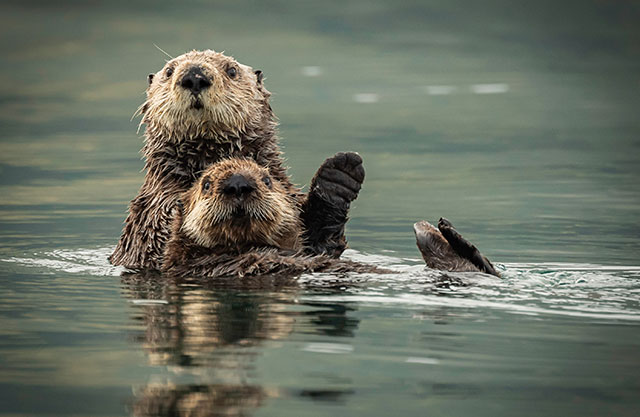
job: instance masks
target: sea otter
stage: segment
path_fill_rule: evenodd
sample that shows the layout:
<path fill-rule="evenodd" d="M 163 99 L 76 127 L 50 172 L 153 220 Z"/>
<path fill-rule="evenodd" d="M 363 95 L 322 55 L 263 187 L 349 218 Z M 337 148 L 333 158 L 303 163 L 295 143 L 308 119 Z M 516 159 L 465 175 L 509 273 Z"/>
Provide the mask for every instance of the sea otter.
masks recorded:
<path fill-rule="evenodd" d="M 249 276 L 275 274 L 282 275 L 292 275 L 307 272 L 362 272 L 385 273 L 393 272 L 370 265 L 335 259 L 325 255 L 307 255 L 302 252 L 304 231 L 295 199 L 287 193 L 286 187 L 270 174 L 269 170 L 260 166 L 251 159 L 232 158 L 217 163 L 208 168 L 190 190 L 183 194 L 174 214 L 171 237 L 166 246 L 162 271 L 174 276 Z M 418 245 L 428 266 L 432 268 L 450 271 L 479 271 L 498 275 L 489 261 L 471 244 L 459 235 L 447 219 L 440 219 L 439 230 L 423 221 L 414 225 Z"/>
<path fill-rule="evenodd" d="M 169 237 L 173 209 L 179 196 L 190 188 L 206 167 L 218 161 L 232 157 L 251 158 L 267 170 L 299 207 L 299 217 L 305 229 L 301 237 L 305 251 L 310 254 L 324 254 L 337 258 L 346 248 L 344 229 L 350 204 L 357 196 L 364 177 L 362 159 L 355 153 L 339 153 L 322 164 L 312 181 L 307 195 L 303 194 L 289 181 L 278 144 L 276 119 L 269 103 L 270 92 L 263 86 L 263 72 L 241 64 L 232 58 L 210 50 L 189 52 L 167 62 L 162 70 L 148 77 L 147 98 L 139 110 L 143 116 L 141 123 L 146 125 L 143 152 L 145 160 L 145 178 L 137 196 L 131 201 L 120 241 L 109 259 L 111 263 L 135 270 L 160 269 L 165 244 Z"/>
<path fill-rule="evenodd" d="M 287 192 L 287 187 L 266 168 L 260 166 L 252 159 L 231 158 L 216 163 L 203 172 L 202 177 L 183 195 L 175 211 L 171 229 L 172 234 L 166 246 L 163 259 L 162 271 L 173 276 L 250 276 L 274 274 L 289 275 L 311 272 L 389 272 L 372 266 L 334 258 L 323 254 L 309 255 L 304 253 L 304 227 L 300 215 L 300 209 L 294 197 Z"/>

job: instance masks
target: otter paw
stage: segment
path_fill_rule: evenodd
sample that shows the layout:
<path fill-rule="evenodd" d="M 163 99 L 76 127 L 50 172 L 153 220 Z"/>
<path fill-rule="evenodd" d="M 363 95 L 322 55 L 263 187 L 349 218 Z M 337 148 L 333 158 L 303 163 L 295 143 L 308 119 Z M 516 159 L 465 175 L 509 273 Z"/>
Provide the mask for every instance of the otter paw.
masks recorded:
<path fill-rule="evenodd" d="M 351 201 L 356 199 L 360 190 L 365 174 L 362 164 L 362 159 L 356 152 L 340 152 L 330 158 L 326 159 L 317 172 L 312 182 L 310 192 L 318 194 L 322 199 L 343 208 L 348 208 Z"/>
<path fill-rule="evenodd" d="M 440 229 L 445 228 L 451 228 L 452 230 L 453 226 L 452 224 L 448 219 L 440 217 L 438 224 L 438 228 Z"/>
<path fill-rule="evenodd" d="M 440 218 L 438 224 L 438 228 L 444 237 L 458 254 L 463 257 L 468 259 L 472 258 L 477 250 L 473 244 L 461 236 L 456 230 L 450 221 L 445 218 Z"/>

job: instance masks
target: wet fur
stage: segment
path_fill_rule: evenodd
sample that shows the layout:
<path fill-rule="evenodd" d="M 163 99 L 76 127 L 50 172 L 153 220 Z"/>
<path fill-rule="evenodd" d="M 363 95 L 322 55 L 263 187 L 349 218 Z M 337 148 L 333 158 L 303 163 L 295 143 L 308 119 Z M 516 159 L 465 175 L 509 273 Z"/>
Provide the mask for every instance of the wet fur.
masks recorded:
<path fill-rule="evenodd" d="M 165 245 L 170 235 L 170 226 L 176 202 L 181 195 L 190 188 L 205 168 L 218 161 L 236 156 L 250 158 L 269 170 L 270 174 L 278 180 L 300 207 L 303 219 L 322 218 L 335 222 L 347 222 L 346 211 L 343 207 L 335 217 L 329 212 L 332 208 L 331 204 L 322 204 L 312 190 L 310 199 L 290 182 L 278 144 L 276 118 L 269 103 L 270 92 L 262 85 L 262 73 L 242 64 L 223 54 L 208 50 L 190 52 L 168 62 L 162 70 L 149 76 L 150 85 L 147 90 L 147 98 L 139 110 L 143 117 L 141 123 L 146 125 L 144 146 L 142 151 L 145 161 L 145 179 L 137 195 L 131 202 L 120 241 L 109 259 L 111 263 L 135 270 L 160 268 Z M 327 253 L 331 256 L 338 257 L 346 247 L 343 230 L 345 224 L 314 223 L 308 225 L 305 246 L 308 253 Z M 176 84 L 193 65 L 199 65 L 211 79 L 213 85 L 196 97 Z M 224 73 L 231 66 L 237 70 L 236 78 L 232 79 Z"/>
<path fill-rule="evenodd" d="M 346 247 L 344 228 L 348 219 L 348 212 L 351 202 L 357 197 L 365 176 L 361 157 L 353 152 L 341 153 L 325 160 L 312 180 L 309 194 L 303 206 L 302 217 L 306 230 L 304 236 L 306 242 L 313 242 L 314 251 L 306 251 L 312 253 L 325 253 L 329 254 L 342 253 Z"/>
<path fill-rule="evenodd" d="M 483 272 L 498 276 L 499 274 L 488 259 L 482 255 L 476 247 L 464 238 L 456 231 L 448 220 L 441 218 L 437 228 L 424 220 L 414 224 L 414 229 L 417 245 L 428 267 L 440 270 L 463 272 Z"/>
<path fill-rule="evenodd" d="M 172 235 L 183 234 L 187 240 L 196 245 L 208 248 L 218 247 L 228 250 L 246 246 L 263 245 L 299 250 L 302 246 L 301 232 L 302 228 L 298 208 L 295 201 L 279 181 L 272 181 L 268 169 L 260 167 L 254 160 L 234 158 L 217 163 L 208 168 L 196 184 L 184 194 L 172 225 Z M 228 196 L 224 194 L 224 182 L 234 175 L 241 175 L 250 181 L 255 190 L 245 197 Z M 263 178 L 269 178 L 270 186 L 264 182 Z M 204 188 L 205 182 L 210 188 Z"/>
<path fill-rule="evenodd" d="M 293 276 L 305 273 L 321 272 L 342 273 L 391 273 L 392 271 L 384 270 L 373 266 L 345 260 L 340 260 L 324 255 L 308 255 L 301 253 L 283 251 L 276 248 L 254 248 L 245 252 L 224 252 L 220 253 L 199 251 L 190 252 L 189 262 L 177 263 L 167 268 L 164 272 L 176 277 L 240 277 L 277 275 L 281 276 Z"/>
<path fill-rule="evenodd" d="M 269 188 L 262 180 L 269 172 L 251 160 L 243 159 L 229 159 L 213 165 L 203 173 L 202 178 L 188 191 L 183 196 L 184 203 L 176 209 L 172 226 L 172 236 L 166 246 L 162 271 L 176 277 L 202 276 L 213 277 L 231 276 L 296 275 L 306 272 L 387 272 L 372 266 L 341 260 L 325 255 L 308 255 L 303 252 L 303 237 L 304 231 L 300 217 L 300 209 L 278 181 L 272 181 Z M 254 192 L 239 200 L 227 197 L 222 191 L 223 182 L 235 174 L 240 174 L 257 187 Z M 241 218 L 234 215 L 239 208 L 243 209 Z M 212 184 L 207 191 L 203 191 L 205 182 Z"/>

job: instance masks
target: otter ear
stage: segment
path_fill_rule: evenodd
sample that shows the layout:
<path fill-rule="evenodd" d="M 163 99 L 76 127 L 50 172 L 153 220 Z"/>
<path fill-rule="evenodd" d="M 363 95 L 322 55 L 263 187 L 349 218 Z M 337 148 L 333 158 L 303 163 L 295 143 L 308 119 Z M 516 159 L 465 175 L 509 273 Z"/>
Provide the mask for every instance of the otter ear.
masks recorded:
<path fill-rule="evenodd" d="M 258 84 L 262 84 L 262 81 L 264 77 L 263 73 L 261 70 L 258 70 L 254 71 L 255 75 L 256 75 Z"/>
<path fill-rule="evenodd" d="M 155 74 L 151 73 L 148 76 L 148 83 L 151 84 L 153 80 Z"/>

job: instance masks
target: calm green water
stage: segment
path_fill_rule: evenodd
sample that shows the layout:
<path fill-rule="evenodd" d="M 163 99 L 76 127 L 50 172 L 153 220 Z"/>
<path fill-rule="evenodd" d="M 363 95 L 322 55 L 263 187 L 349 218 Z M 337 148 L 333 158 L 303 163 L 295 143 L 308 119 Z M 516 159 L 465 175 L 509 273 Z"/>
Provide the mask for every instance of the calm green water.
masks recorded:
<path fill-rule="evenodd" d="M 184 415 L 303 416 L 638 415 L 640 411 L 640 118 L 640 9 L 637 2 L 534 2 L 496 0 L 485 2 L 224 2 L 112 1 L 51 3 L 6 1 L 0 5 L 0 285 L 0 416 L 169 416 Z M 175 56 L 190 49 L 220 49 L 265 72 L 281 124 L 282 143 L 295 182 L 306 184 L 325 157 L 342 150 L 356 150 L 364 156 L 367 178 L 348 227 L 352 258 L 394 267 L 398 274 L 354 277 L 306 276 L 295 282 L 162 282 L 123 276 L 106 261 L 119 236 L 127 204 L 141 184 L 140 136 L 131 117 L 143 98 L 147 74 L 163 66 L 165 57 L 153 43 Z M 471 274 L 452 274 L 449 280 L 421 265 L 410 225 L 418 219 L 436 220 L 444 215 L 501 267 L 504 279 Z"/>

